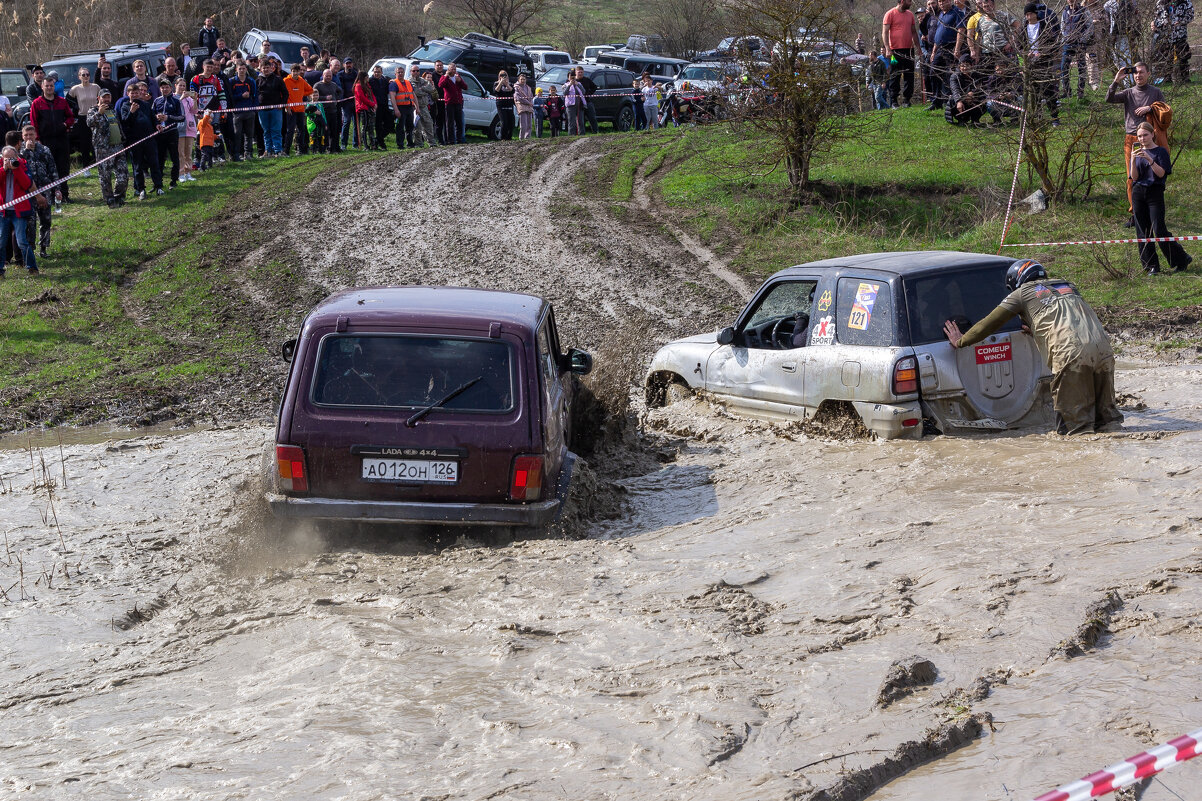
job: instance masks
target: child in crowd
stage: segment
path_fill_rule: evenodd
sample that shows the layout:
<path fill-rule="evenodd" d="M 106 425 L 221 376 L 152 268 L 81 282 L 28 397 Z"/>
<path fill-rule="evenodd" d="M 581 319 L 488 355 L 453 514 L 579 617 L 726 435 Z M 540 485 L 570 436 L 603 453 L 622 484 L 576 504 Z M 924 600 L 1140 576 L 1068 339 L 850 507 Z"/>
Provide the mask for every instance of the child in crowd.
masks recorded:
<path fill-rule="evenodd" d="M 545 104 L 545 115 L 550 125 L 551 138 L 557 137 L 560 131 L 562 118 L 564 113 L 564 105 L 562 97 L 557 94 L 557 90 L 555 86 L 551 86 L 548 90 L 548 94 Z"/>
<path fill-rule="evenodd" d="M 212 118 L 212 111 L 206 110 L 197 125 L 197 131 L 198 141 L 201 153 L 200 169 L 203 173 L 213 164 L 214 147 L 217 137 Z"/>

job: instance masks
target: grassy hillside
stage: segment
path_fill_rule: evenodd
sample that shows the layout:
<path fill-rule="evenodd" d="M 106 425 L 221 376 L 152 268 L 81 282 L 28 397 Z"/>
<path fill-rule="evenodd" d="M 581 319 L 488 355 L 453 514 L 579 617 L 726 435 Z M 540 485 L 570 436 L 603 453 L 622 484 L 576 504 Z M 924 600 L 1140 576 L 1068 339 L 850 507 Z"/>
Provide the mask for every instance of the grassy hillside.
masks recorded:
<path fill-rule="evenodd" d="M 783 167 L 772 170 L 762 162 L 769 145 L 762 135 L 720 125 L 632 136 L 623 141 L 600 168 L 615 200 L 629 200 L 636 169 L 647 172 L 655 195 L 678 221 L 725 257 L 736 268 L 757 280 L 792 264 L 849 253 L 916 249 L 945 249 L 997 253 L 1016 152 L 1015 131 L 969 130 L 945 124 L 941 113 L 915 108 L 879 113 L 891 117 L 882 133 L 869 140 L 842 143 L 815 165 L 814 176 L 822 184 L 819 199 L 800 209 L 785 208 L 786 182 Z M 1052 248 L 1005 248 L 1006 255 L 1041 259 L 1052 271 L 1076 281 L 1094 303 L 1133 307 L 1167 308 L 1202 303 L 1202 257 L 1190 273 L 1149 278 L 1141 273 L 1135 244 Z M 1011 243 L 1135 237 L 1134 230 L 1122 226 L 1128 217 L 1122 151 L 1121 109 L 1100 106 L 1100 93 L 1093 106 L 1111 122 L 1101 142 L 1105 158 L 1093 194 L 1086 200 L 1059 204 L 1040 214 L 1019 212 L 1005 240 Z M 1202 141 L 1174 148 L 1176 163 L 1167 191 L 1169 229 L 1180 235 L 1202 233 L 1202 200 L 1197 191 L 1197 176 L 1202 163 Z M 1088 110 L 1074 103 L 1066 106 L 1061 138 Z M 1033 175 L 1020 168 L 1018 199 L 1039 187 Z M 1194 91 L 1169 99 L 1181 110 L 1196 104 Z M 1202 256 L 1202 244 L 1186 243 L 1186 250 Z M 1191 123 L 1178 115 L 1183 134 Z"/>
<path fill-rule="evenodd" d="M 371 155 L 353 154 L 338 158 L 316 157 L 251 162 L 217 168 L 159 198 L 129 202 L 122 211 L 109 211 L 100 199 L 96 179 L 73 182 L 72 200 L 62 215 L 55 214 L 50 258 L 40 260 L 41 276 L 28 276 L 22 267 L 11 265 L 0 289 L 0 429 L 15 428 L 29 421 L 95 421 L 142 409 L 175 405 L 199 384 L 218 384 L 231 373 L 260 369 L 283 334 L 289 308 L 317 300 L 321 296 L 283 264 L 268 258 L 246 266 L 244 258 L 270 226 L 255 221 L 305 188 L 320 172 L 347 169 Z"/>

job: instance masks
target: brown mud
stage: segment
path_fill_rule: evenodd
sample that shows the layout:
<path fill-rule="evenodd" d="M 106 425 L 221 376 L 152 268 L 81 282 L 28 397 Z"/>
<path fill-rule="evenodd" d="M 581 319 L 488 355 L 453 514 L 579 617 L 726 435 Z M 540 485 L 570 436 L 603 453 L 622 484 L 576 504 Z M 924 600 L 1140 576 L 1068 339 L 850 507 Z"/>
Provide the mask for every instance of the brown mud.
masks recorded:
<path fill-rule="evenodd" d="M 620 221 L 571 179 L 595 145 L 573 142 L 486 146 L 387 160 L 323 184 L 282 211 L 299 219 L 356 219 L 320 238 L 289 232 L 262 247 L 301 255 L 304 286 L 429 282 L 533 290 L 555 301 L 564 341 L 607 356 L 587 385 L 597 403 L 588 472 L 576 535 L 490 547 L 473 531 L 341 531 L 267 526 L 257 478 L 269 426 L 255 423 L 171 433 L 8 441 L 0 451 L 0 759 L 0 797 L 57 798 L 556 799 L 570 798 L 815 799 L 1029 798 L 1198 726 L 1202 704 L 1192 686 L 1202 648 L 1202 366 L 1122 363 L 1116 385 L 1130 400 L 1124 432 L 1067 439 L 1038 431 L 886 443 L 825 430 L 740 419 L 700 396 L 648 411 L 629 387 L 653 347 L 673 336 L 718 327 L 740 303 L 737 292 L 633 207 Z M 915 654 L 932 662 L 938 673 L 882 708 L 876 699 L 893 664 Z M 1189 763 L 1148 785 L 1145 801 L 1167 801 L 1199 784 L 1202 766 Z M 403 225 L 413 198 L 427 198 L 429 223 Z"/>

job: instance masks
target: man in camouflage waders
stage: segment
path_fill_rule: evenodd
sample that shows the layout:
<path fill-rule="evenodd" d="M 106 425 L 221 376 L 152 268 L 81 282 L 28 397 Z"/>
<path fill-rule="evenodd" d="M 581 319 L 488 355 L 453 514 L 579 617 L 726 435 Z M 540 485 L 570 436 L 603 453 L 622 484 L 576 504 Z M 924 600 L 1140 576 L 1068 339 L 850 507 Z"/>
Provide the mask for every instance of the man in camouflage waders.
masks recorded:
<path fill-rule="evenodd" d="M 947 320 L 944 332 L 953 346 L 959 348 L 974 345 L 997 331 L 1016 314 L 1020 316 L 1053 374 L 1051 389 L 1058 418 L 1058 434 L 1074 434 L 1118 430 L 1124 418 L 1114 401 L 1114 356 L 1108 336 L 1095 313 L 1071 283 L 1058 279 L 1049 279 L 1043 265 L 1033 260 L 1020 260 L 1011 265 L 1005 278 L 1010 294 L 987 316 L 962 335 L 957 323 Z"/>

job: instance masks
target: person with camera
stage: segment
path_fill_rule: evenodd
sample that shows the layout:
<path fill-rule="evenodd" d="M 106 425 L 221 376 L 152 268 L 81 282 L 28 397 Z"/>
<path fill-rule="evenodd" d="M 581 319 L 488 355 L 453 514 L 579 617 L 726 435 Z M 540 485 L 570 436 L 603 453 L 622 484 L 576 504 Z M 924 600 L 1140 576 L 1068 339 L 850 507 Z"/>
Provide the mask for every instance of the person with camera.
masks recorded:
<path fill-rule="evenodd" d="M 1145 62 L 1135 62 L 1134 67 L 1123 67 L 1118 70 L 1114 80 L 1109 86 L 1106 98 L 1107 103 L 1124 105 L 1125 131 L 1124 151 L 1125 163 L 1128 167 L 1127 190 L 1129 201 L 1129 213 L 1133 213 L 1132 189 L 1133 180 L 1129 170 L 1132 160 L 1132 149 L 1137 140 L 1137 130 L 1140 124 L 1149 121 L 1149 116 L 1153 111 L 1153 105 L 1158 103 L 1167 109 L 1163 92 L 1151 83 L 1150 70 Z M 1157 145 L 1167 150 L 1167 137 L 1165 131 L 1157 131 L 1153 123 L 1154 138 Z M 1134 85 L 1122 90 L 1117 88 L 1125 77 L 1134 76 Z M 1134 217 L 1126 225 L 1133 228 Z"/>
<path fill-rule="evenodd" d="M 18 247 L 23 255 L 26 267 L 30 275 L 38 274 L 38 270 L 33 246 L 28 237 L 26 220 L 33 215 L 33 198 L 27 196 L 35 187 L 27 172 L 25 162 L 19 158 L 17 147 L 7 146 L 0 152 L 0 205 L 5 207 L 0 214 L 0 242 L 7 242 L 11 234 L 15 234 Z M 5 274 L 3 262 L 0 260 L 0 278 Z"/>
<path fill-rule="evenodd" d="M 151 138 L 157 129 L 157 121 L 153 111 L 148 89 L 143 83 L 129 84 L 127 96 L 118 102 L 116 109 L 124 134 L 133 168 L 133 180 L 134 190 L 138 198 L 144 200 L 147 196 L 145 182 L 146 172 L 150 174 L 156 195 L 163 195 L 162 172 L 159 168 L 157 143 Z"/>
<path fill-rule="evenodd" d="M 92 143 L 97 158 L 102 160 L 120 151 L 123 146 L 123 135 L 113 104 L 112 93 L 107 89 L 102 89 L 97 102 L 97 106 L 87 113 L 87 123 L 92 132 Z M 128 181 L 128 168 L 125 153 L 97 164 L 101 192 L 107 205 L 112 209 L 124 204 Z"/>
<path fill-rule="evenodd" d="M 1129 170 L 1133 183 L 1132 197 L 1136 231 L 1139 238 L 1165 238 L 1174 236 L 1168 231 L 1165 219 L 1165 202 L 1164 198 L 1165 180 L 1173 168 L 1166 149 L 1155 144 L 1152 124 L 1143 121 L 1137 128 L 1137 143 L 1133 146 Z M 1192 261 L 1178 241 L 1158 243 L 1173 271 L 1184 271 Z M 1160 274 L 1159 262 L 1156 251 L 1156 243 L 1143 242 L 1138 246 L 1143 269 L 1150 275 Z"/>

